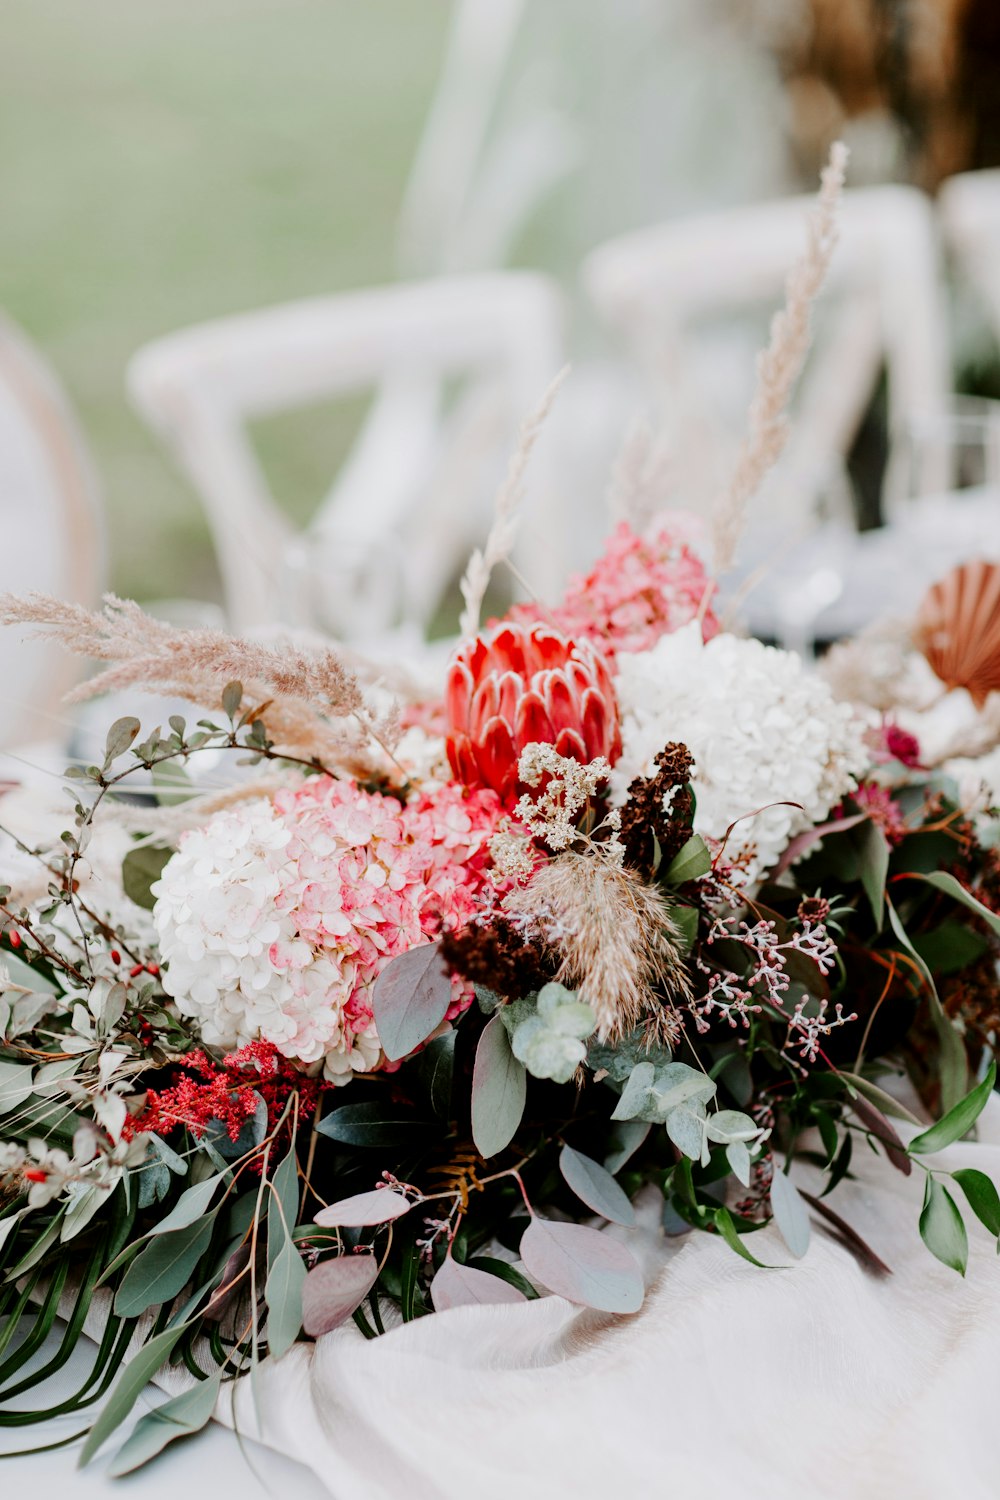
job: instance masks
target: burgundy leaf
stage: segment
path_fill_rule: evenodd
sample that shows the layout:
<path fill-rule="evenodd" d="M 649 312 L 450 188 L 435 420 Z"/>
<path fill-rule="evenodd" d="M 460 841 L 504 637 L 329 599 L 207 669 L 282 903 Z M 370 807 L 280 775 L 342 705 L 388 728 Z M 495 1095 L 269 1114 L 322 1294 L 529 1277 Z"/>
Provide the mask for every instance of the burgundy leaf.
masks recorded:
<path fill-rule="evenodd" d="M 319 1211 L 314 1218 L 314 1222 L 324 1227 L 361 1227 L 385 1223 L 404 1215 L 414 1204 L 403 1195 L 388 1188 L 384 1188 L 353 1196 L 334 1203 Z"/>
<path fill-rule="evenodd" d="M 307 1274 L 302 1291 L 302 1321 L 305 1332 L 312 1337 L 319 1337 L 340 1325 L 357 1308 L 374 1285 L 378 1275 L 378 1260 L 371 1253 L 358 1253 L 323 1261 Z"/>
<path fill-rule="evenodd" d="M 379 975 L 372 990 L 373 1013 L 380 1041 L 387 1057 L 394 1061 L 406 1057 L 431 1036 L 444 1019 L 451 1000 L 450 975 L 441 957 L 439 944 L 433 943 L 413 948 L 393 959 Z"/>

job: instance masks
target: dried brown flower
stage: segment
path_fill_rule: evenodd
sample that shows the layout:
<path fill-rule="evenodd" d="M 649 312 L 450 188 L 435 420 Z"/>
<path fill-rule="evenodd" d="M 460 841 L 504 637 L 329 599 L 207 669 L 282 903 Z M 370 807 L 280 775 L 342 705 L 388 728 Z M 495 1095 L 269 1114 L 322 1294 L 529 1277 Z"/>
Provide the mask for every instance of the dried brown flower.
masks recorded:
<path fill-rule="evenodd" d="M 683 743 L 670 742 L 656 755 L 654 763 L 658 769 L 653 777 L 635 779 L 629 786 L 628 799 L 621 811 L 620 839 L 625 849 L 625 863 L 647 877 L 653 874 L 655 854 L 654 837 L 659 846 L 662 864 L 668 865 L 691 835 L 694 804 L 690 786 L 693 758 Z"/>
<path fill-rule="evenodd" d="M 500 919 L 489 925 L 470 924 L 456 932 L 446 934 L 441 941 L 441 953 L 448 966 L 463 978 L 510 999 L 520 998 L 537 991 L 555 976 L 559 959 L 541 940 L 523 937 L 506 920 Z"/>

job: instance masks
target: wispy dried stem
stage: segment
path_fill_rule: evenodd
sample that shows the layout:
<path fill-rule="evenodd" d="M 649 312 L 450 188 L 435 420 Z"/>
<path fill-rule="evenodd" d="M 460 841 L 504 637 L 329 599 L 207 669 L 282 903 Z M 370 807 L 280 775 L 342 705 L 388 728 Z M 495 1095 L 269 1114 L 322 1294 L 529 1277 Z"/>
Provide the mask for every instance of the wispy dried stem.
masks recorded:
<path fill-rule="evenodd" d="M 460 586 L 465 605 L 460 621 L 460 631 L 463 636 L 473 635 L 478 629 L 482 605 L 493 570 L 511 554 L 518 530 L 520 509 L 525 493 L 524 481 L 528 463 L 544 424 L 550 413 L 559 390 L 568 373 L 566 366 L 548 388 L 539 405 L 522 425 L 518 447 L 510 461 L 506 475 L 495 500 L 494 519 L 484 549 L 474 549 Z"/>
<path fill-rule="evenodd" d="M 665 500 L 673 480 L 673 466 L 661 434 L 656 433 L 648 421 L 638 417 L 629 427 L 614 464 L 607 499 L 608 507 L 614 522 L 626 521 L 635 533 L 642 534 L 665 507 Z"/>
<path fill-rule="evenodd" d="M 772 321 L 769 344 L 758 359 L 756 392 L 749 412 L 749 425 L 728 490 L 717 505 L 712 520 L 713 553 L 717 577 L 730 568 L 744 528 L 748 504 L 779 457 L 786 443 L 789 427 L 786 409 L 810 345 L 810 309 L 826 277 L 837 238 L 837 211 L 844 183 L 848 151 L 842 141 L 832 145 L 829 161 L 822 174 L 819 198 L 808 220 L 806 251 L 787 277 L 785 306 Z"/>
<path fill-rule="evenodd" d="M 337 653 L 325 645 L 306 650 L 287 640 L 276 647 L 209 629 L 179 629 L 149 616 L 135 603 L 106 595 L 102 613 L 35 593 L 24 598 L 0 594 L 0 624 L 32 626 L 32 634 L 52 636 L 74 654 L 111 664 L 71 692 L 71 702 L 131 688 L 184 699 L 209 710 L 219 704 L 224 684 L 238 679 L 243 685 L 244 708 L 267 706 L 265 724 L 278 748 L 327 763 L 362 758 L 364 740 L 370 736 L 382 746 L 393 727 L 387 722 L 378 722 L 369 709 L 357 676 L 346 668 Z"/>

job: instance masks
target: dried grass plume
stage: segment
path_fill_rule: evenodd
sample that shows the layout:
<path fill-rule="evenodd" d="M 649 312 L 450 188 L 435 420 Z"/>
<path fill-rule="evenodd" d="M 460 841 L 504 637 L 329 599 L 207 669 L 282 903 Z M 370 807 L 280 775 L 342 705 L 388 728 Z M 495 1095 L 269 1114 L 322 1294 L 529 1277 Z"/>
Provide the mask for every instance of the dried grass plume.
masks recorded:
<path fill-rule="evenodd" d="M 690 1000 L 692 991 L 679 942 L 680 934 L 664 896 L 633 871 L 600 857 L 569 851 L 540 867 L 527 885 L 515 889 L 504 898 L 504 909 L 529 933 L 556 947 L 562 958 L 556 979 L 579 992 L 595 1012 L 600 1041 L 615 1041 L 645 1021 L 650 1024 L 650 1039 L 676 1041 L 680 1028 L 674 1002 Z"/>
<path fill-rule="evenodd" d="M 523 424 L 518 447 L 510 461 L 506 475 L 495 501 L 494 519 L 484 549 L 474 549 L 460 586 L 465 606 L 460 619 L 460 634 L 464 637 L 472 636 L 478 630 L 482 605 L 493 570 L 510 556 L 517 535 L 520 508 L 525 493 L 524 480 L 529 460 L 561 386 L 568 374 L 568 367 L 564 367 L 546 391 L 539 405 Z"/>
<path fill-rule="evenodd" d="M 769 344 L 758 359 L 757 386 L 749 414 L 749 425 L 729 487 L 716 507 L 712 520 L 713 557 L 717 577 L 730 569 L 743 530 L 748 504 L 783 451 L 789 431 L 787 407 L 810 345 L 810 308 L 823 285 L 837 240 L 837 213 L 845 178 L 848 149 L 841 141 L 832 145 L 829 160 L 822 174 L 820 195 L 807 223 L 807 244 L 803 255 L 787 277 L 785 305 L 772 322 Z"/>

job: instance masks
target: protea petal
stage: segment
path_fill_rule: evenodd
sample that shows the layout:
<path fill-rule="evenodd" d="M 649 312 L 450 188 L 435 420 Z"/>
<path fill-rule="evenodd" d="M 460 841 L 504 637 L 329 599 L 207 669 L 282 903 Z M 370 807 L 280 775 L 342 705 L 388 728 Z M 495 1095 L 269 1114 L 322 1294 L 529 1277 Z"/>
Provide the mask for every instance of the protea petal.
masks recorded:
<path fill-rule="evenodd" d="M 458 727 L 466 727 L 469 723 L 474 684 L 472 673 L 461 657 L 456 657 L 452 662 L 447 673 L 445 693 L 445 701 L 449 724 Z"/>
<path fill-rule="evenodd" d="M 514 738 L 519 751 L 529 744 L 538 742 L 549 744 L 555 741 L 555 730 L 546 710 L 543 699 L 537 691 L 531 690 L 524 694 L 518 705 L 514 728 Z"/>
<path fill-rule="evenodd" d="M 498 680 L 495 675 L 488 675 L 477 685 L 473 694 L 469 718 L 469 728 L 473 740 L 477 740 L 481 735 L 485 726 L 499 712 L 499 699 Z"/>
<path fill-rule="evenodd" d="M 586 764 L 590 758 L 585 744 L 579 732 L 573 729 L 564 729 L 558 735 L 555 742 L 556 751 L 564 757 L 575 759 Z"/>
<path fill-rule="evenodd" d="M 577 721 L 577 707 L 567 680 L 563 672 L 554 670 L 541 674 L 543 680 L 542 691 L 548 713 L 557 734 L 563 728 L 573 727 Z"/>
<path fill-rule="evenodd" d="M 586 688 L 582 696 L 580 708 L 580 727 L 590 760 L 600 755 L 606 755 L 609 744 L 608 725 L 608 702 L 596 688 Z"/>
<path fill-rule="evenodd" d="M 517 788 L 517 768 L 518 756 L 510 729 L 498 715 L 489 720 L 474 744 L 475 757 L 482 780 L 503 798 L 511 796 Z"/>
<path fill-rule="evenodd" d="M 520 700 L 525 690 L 525 680 L 512 671 L 506 671 L 498 678 L 498 701 L 497 712 L 510 726 L 514 726 Z"/>

